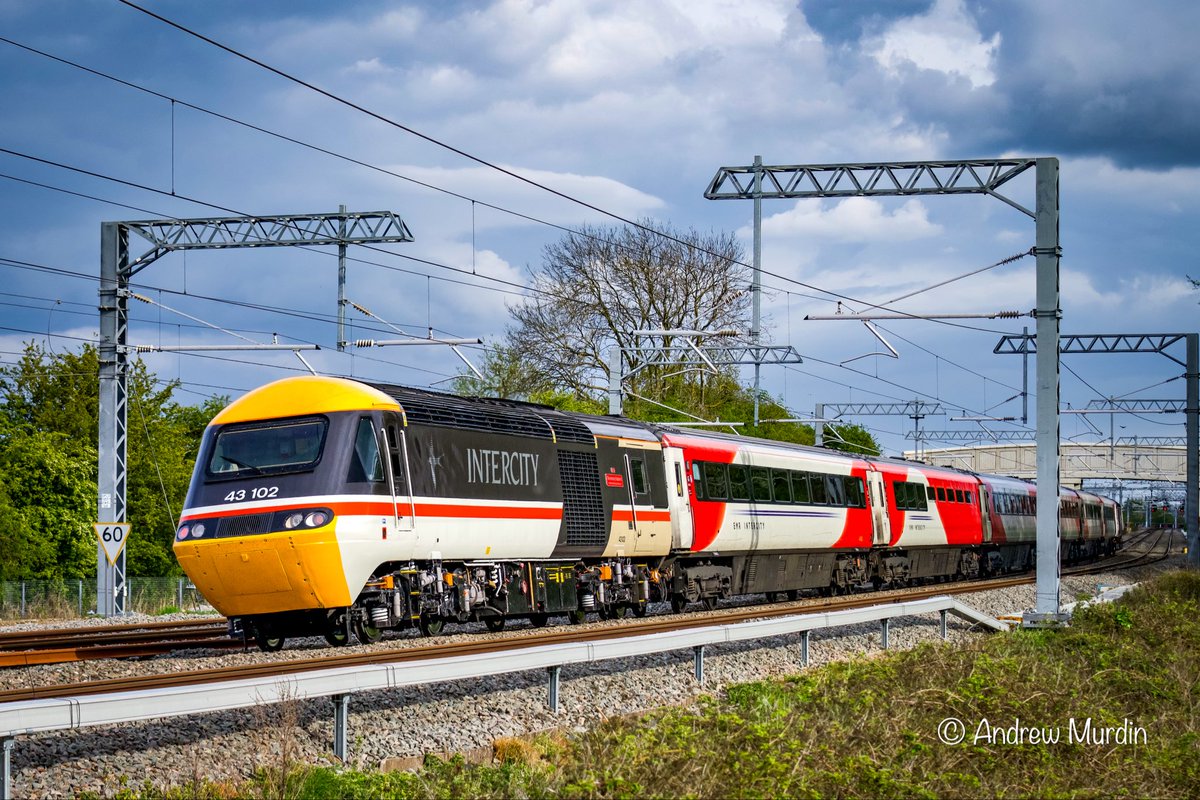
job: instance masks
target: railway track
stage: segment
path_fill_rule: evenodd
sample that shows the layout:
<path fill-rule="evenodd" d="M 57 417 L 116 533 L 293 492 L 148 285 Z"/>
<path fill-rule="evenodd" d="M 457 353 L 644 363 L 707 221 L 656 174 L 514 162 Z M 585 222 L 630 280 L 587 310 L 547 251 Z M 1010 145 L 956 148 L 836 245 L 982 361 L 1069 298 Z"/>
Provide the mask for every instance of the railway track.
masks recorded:
<path fill-rule="evenodd" d="M 228 636 L 226 619 L 209 617 L 205 619 L 108 625 L 83 628 L 76 627 L 0 633 L 0 667 L 18 667 L 62 663 L 74 661 L 115 658 L 143 658 L 172 652 L 180 649 L 197 647 L 227 649 L 244 647 L 244 643 Z"/>
<path fill-rule="evenodd" d="M 583 642 L 667 632 L 719 624 L 727 624 L 795 614 L 846 610 L 872 605 L 895 598 L 870 593 L 813 601 L 798 601 L 724 609 L 701 616 L 675 614 L 640 620 L 629 620 L 622 626 L 588 627 L 566 626 L 515 637 L 423 645 L 332 655 L 326 649 L 319 657 L 120 678 L 24 689 L 0 691 L 0 703 L 46 698 L 72 697 L 111 692 L 197 684 L 252 677 L 281 677 L 318 669 L 338 668 L 465 655 L 484 655 L 507 650 L 531 648 L 548 644 Z M 1030 580 L 1020 577 L 982 582 L 934 585 L 902 591 L 903 600 L 911 600 L 1019 585 Z"/>
<path fill-rule="evenodd" d="M 202 648 L 220 650 L 244 649 L 249 642 L 228 637 L 226 619 L 210 618 L 193 620 L 68 628 L 0 633 L 0 668 L 42 665 L 94 659 L 146 658 L 187 649 Z M 790 613 L 806 608 L 825 609 L 851 608 L 885 601 L 894 597 L 918 599 L 939 594 L 957 594 L 1034 583 L 1033 575 L 1024 574 L 1010 578 L 939 584 L 927 587 L 888 590 L 838 601 L 806 599 L 784 604 Z M 1063 569 L 1063 575 L 1078 575 L 1153 563 L 1167 557 L 1170 552 L 1171 531 L 1149 530 L 1128 544 L 1126 550 L 1140 548 L 1153 537 L 1153 544 L 1131 557 L 1112 556 L 1097 563 Z M 752 606 L 748 618 L 774 617 L 773 605 Z M 627 623 L 623 629 L 641 633 L 649 622 Z M 1165 538 L 1167 544 L 1162 553 L 1156 553 Z M 331 657 L 325 656 L 318 660 L 325 665 Z M 829 605 L 838 602 L 851 605 Z M 555 631 L 543 635 L 553 637 Z M 728 610 L 717 614 L 735 613 Z"/>

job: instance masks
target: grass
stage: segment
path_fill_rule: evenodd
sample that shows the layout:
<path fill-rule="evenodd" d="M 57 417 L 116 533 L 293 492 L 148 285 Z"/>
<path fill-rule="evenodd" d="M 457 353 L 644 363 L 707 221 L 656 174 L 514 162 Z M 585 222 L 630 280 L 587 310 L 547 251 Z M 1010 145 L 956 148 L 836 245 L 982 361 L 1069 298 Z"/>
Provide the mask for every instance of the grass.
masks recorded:
<path fill-rule="evenodd" d="M 1197 797 L 1200 787 L 1200 574 L 1179 572 L 1165 575 L 1117 601 L 1080 610 L 1066 631 L 1023 631 L 980 639 L 967 646 L 923 645 L 913 650 L 831 664 L 785 679 L 730 686 L 723 696 L 704 698 L 692 707 L 659 711 L 636 719 L 614 720 L 570 739 L 544 737 L 530 744 L 497 743 L 498 763 L 482 766 L 430 758 L 416 774 L 304 768 L 302 781 L 288 786 L 288 795 L 296 798 L 589 797 L 611 798 L 936 797 Z M 129 794 L 139 798 L 261 796 L 281 779 L 277 771 L 241 787 L 193 784 L 173 794 Z M 1145 736 L 1135 744 L 1068 743 L 1071 719 L 1100 728 L 1142 728 Z M 1009 743 L 979 735 L 984 721 L 1000 730 L 1060 730 L 1060 743 Z M 966 740 L 953 746 L 938 740 L 939 723 L 950 717 L 963 721 Z"/>

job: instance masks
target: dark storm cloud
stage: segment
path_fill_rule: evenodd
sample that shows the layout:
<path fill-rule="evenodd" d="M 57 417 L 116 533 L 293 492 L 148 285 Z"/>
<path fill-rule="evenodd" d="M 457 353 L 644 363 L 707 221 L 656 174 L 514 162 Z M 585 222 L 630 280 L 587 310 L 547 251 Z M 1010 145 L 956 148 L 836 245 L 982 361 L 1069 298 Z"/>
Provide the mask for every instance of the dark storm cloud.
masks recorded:
<path fill-rule="evenodd" d="M 1103 2 L 1003 3 L 967 3 L 966 11 L 977 23 L 983 40 L 999 32 L 1001 41 L 993 62 L 994 84 L 972 87 L 957 76 L 913 67 L 896 71 L 896 99 L 915 124 L 935 124 L 949 135 L 948 147 L 954 151 L 980 153 L 1018 151 L 1036 155 L 1107 157 L 1119 166 L 1158 169 L 1200 165 L 1200 78 L 1192 43 L 1200 29 L 1200 4 L 1162 1 L 1139 7 Z"/>
<path fill-rule="evenodd" d="M 854 43 L 864 36 L 879 32 L 890 21 L 923 13 L 932 5 L 932 0 L 802 0 L 800 7 L 811 28 L 819 34 L 828 44 L 837 45 Z"/>

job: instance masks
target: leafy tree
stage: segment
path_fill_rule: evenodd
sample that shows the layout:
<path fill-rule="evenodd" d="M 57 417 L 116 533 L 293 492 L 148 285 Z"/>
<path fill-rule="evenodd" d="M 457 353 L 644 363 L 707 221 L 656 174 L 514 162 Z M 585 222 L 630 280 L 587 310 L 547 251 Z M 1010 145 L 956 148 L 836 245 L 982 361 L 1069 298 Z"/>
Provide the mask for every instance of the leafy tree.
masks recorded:
<path fill-rule="evenodd" d="M 503 378 L 516 370 L 521 377 L 517 384 L 542 389 L 564 390 L 580 396 L 604 390 L 608 382 L 610 346 L 621 347 L 627 375 L 633 375 L 645 362 L 635 349 L 647 341 L 633 332 L 649 329 L 747 330 L 749 315 L 749 274 L 739 242 L 730 234 L 681 231 L 645 220 L 642 228 L 585 226 L 544 249 L 542 269 L 533 278 L 535 293 L 524 303 L 510 309 L 515 322 L 496 353 Z M 628 384 L 640 393 L 661 392 L 665 375 L 678 369 L 643 369 Z M 704 379 L 693 372 L 686 375 L 694 380 Z"/>
<path fill-rule="evenodd" d="M 0 474 L 3 478 L 0 502 L 0 577 L 82 577 L 94 574 L 96 494 L 99 383 L 97 350 L 89 345 L 76 352 L 50 352 L 30 342 L 18 363 L 0 371 Z M 158 381 L 141 361 L 133 361 L 128 372 L 127 481 L 127 517 L 133 528 L 126 554 L 129 575 L 168 575 L 180 572 L 171 551 L 176 522 L 182 506 L 202 432 L 208 421 L 227 403 L 227 398 L 211 398 L 199 407 L 183 406 L 172 400 L 177 383 Z"/>

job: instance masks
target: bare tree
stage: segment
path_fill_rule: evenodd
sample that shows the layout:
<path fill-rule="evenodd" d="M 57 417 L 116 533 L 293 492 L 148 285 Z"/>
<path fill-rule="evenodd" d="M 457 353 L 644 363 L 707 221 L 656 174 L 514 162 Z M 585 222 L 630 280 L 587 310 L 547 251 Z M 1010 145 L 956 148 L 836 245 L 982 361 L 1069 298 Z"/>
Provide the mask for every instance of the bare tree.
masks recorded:
<path fill-rule="evenodd" d="M 749 270 L 743 262 L 743 250 L 732 234 L 683 231 L 646 221 L 645 228 L 585 226 L 544 249 L 542 269 L 533 280 L 536 291 L 526 302 L 510 309 L 516 324 L 508 329 L 506 347 L 547 386 L 581 395 L 594 394 L 607 388 L 609 347 L 615 344 L 623 349 L 627 374 L 644 363 L 635 348 L 650 343 L 631 334 L 646 329 L 747 330 L 749 317 Z M 661 369 L 644 371 L 635 384 L 646 388 L 666 379 L 671 374 Z"/>

